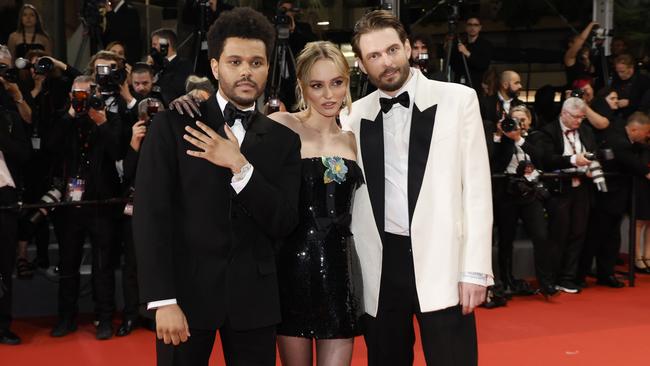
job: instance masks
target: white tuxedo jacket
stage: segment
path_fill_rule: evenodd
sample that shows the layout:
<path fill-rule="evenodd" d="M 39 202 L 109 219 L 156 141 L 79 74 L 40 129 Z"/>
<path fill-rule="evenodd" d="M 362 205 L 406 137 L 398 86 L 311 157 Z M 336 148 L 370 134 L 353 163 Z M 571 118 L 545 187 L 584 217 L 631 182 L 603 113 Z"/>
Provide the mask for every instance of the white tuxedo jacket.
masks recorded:
<path fill-rule="evenodd" d="M 428 312 L 455 306 L 459 303 L 459 280 L 462 273 L 473 272 L 492 275 L 491 255 L 492 215 L 491 180 L 487 150 L 477 96 L 473 89 L 461 85 L 430 80 L 416 70 L 412 77 L 416 79 L 409 145 L 408 190 L 410 226 L 416 285 L 421 311 Z M 365 311 L 373 317 L 377 314 L 382 266 L 382 242 L 384 234 L 384 184 L 383 117 L 380 109 L 379 92 L 375 92 L 353 103 L 351 111 L 344 111 L 341 116 L 343 126 L 355 133 L 358 149 L 358 161 L 367 182 L 355 193 L 351 227 L 362 271 Z"/>

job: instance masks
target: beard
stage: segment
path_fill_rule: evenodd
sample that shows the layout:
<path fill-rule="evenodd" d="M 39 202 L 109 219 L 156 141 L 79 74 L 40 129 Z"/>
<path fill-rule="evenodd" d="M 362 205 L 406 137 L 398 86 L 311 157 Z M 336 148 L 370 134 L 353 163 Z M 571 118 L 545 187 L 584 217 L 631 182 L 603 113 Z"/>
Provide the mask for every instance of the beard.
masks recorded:
<path fill-rule="evenodd" d="M 393 68 L 388 68 L 383 71 L 377 76 L 369 74 L 368 75 L 369 80 L 379 89 L 383 91 L 391 92 L 399 90 L 405 83 L 408 78 L 410 74 L 410 67 L 408 61 L 397 67 Z M 397 79 L 391 82 L 385 81 L 382 79 L 385 75 L 395 71 L 399 71 L 399 75 Z"/>
<path fill-rule="evenodd" d="M 264 85 L 261 86 L 254 81 L 250 79 L 243 79 L 239 80 L 232 85 L 228 87 L 223 90 L 225 95 L 231 100 L 237 104 L 243 107 L 247 107 L 253 105 L 255 102 L 263 92 L 264 88 Z M 239 84 L 245 82 L 250 84 L 254 90 L 254 95 L 240 94 L 237 93 L 236 88 Z"/>

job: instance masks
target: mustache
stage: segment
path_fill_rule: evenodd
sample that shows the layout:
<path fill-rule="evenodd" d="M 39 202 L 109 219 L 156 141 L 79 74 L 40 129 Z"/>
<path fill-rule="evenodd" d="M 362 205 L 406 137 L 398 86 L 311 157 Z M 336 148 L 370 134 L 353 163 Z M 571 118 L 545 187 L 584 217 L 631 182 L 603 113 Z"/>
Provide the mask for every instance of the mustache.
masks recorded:
<path fill-rule="evenodd" d="M 244 83 L 251 84 L 255 87 L 257 87 L 258 86 L 256 82 L 249 78 L 245 78 L 240 80 L 235 83 L 235 86 L 239 86 Z"/>

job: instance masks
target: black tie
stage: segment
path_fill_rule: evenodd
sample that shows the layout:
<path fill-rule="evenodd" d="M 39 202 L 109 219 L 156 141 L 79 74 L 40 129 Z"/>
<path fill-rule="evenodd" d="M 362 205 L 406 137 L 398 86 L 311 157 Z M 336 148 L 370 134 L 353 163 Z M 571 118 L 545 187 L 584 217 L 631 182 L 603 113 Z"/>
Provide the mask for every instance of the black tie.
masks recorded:
<path fill-rule="evenodd" d="M 409 97 L 408 92 L 402 92 L 399 96 L 392 98 L 380 98 L 380 103 L 381 109 L 383 113 L 387 113 L 390 111 L 394 104 L 398 103 L 407 108 L 409 107 L 410 101 Z"/>
<path fill-rule="evenodd" d="M 224 108 L 224 119 L 229 126 L 232 127 L 237 119 L 240 119 L 243 127 L 247 131 L 253 121 L 254 110 L 246 111 L 242 111 L 238 109 L 232 104 L 229 101 Z"/>

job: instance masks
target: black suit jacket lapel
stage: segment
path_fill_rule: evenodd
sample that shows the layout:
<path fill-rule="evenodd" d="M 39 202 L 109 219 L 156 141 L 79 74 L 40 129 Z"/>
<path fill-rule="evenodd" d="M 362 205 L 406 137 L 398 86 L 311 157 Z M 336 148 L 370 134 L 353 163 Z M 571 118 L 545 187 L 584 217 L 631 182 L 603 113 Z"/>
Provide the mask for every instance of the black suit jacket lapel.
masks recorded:
<path fill-rule="evenodd" d="M 383 126 L 383 116 L 380 110 L 374 121 L 365 119 L 361 119 L 360 128 L 360 147 L 363 163 L 365 176 L 376 224 L 380 235 L 383 238 L 385 223 L 385 178 L 384 155 Z"/>
<path fill-rule="evenodd" d="M 427 163 L 430 148 L 434 125 L 437 106 L 436 104 L 422 111 L 414 104 L 413 109 L 411 123 L 409 145 L 408 170 L 408 194 L 409 216 L 409 222 L 411 222 L 421 187 Z"/>
<path fill-rule="evenodd" d="M 224 119 L 223 114 L 219 106 L 215 93 L 205 102 L 202 105 L 200 109 L 202 115 L 195 119 L 203 122 L 223 137 L 225 137 L 224 124 L 225 123 Z M 195 128 L 197 126 L 191 126 Z"/>

